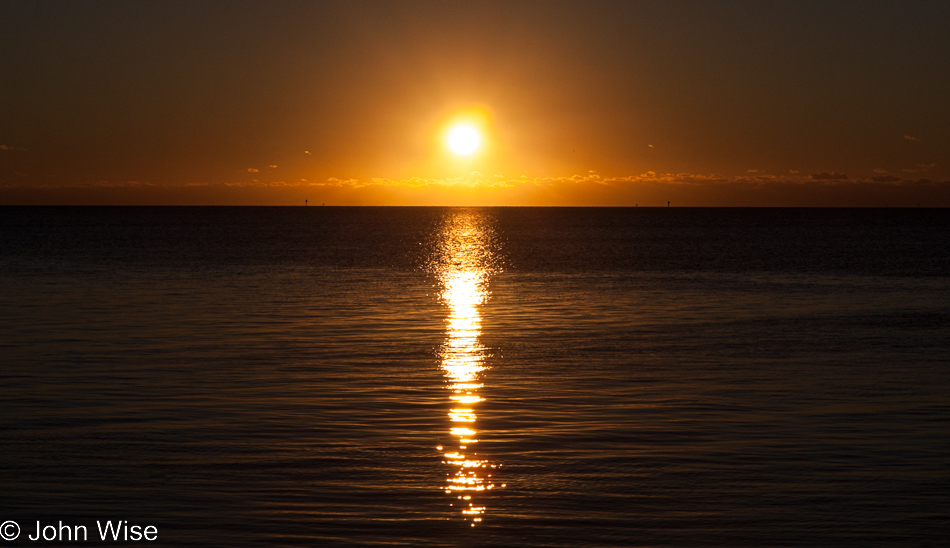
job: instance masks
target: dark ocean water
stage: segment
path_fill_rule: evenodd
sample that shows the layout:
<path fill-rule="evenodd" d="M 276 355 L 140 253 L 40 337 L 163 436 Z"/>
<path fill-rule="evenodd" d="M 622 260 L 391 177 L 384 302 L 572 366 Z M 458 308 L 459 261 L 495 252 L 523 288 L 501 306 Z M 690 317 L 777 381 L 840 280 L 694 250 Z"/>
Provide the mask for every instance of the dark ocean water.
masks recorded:
<path fill-rule="evenodd" d="M 87 525 L 92 546 L 98 519 L 157 526 L 160 544 L 171 546 L 944 546 L 950 526 L 950 216 L 946 210 L 551 208 L 7 208 L 0 208 L 0 521 L 15 520 L 24 532 L 11 546 L 29 544 L 37 523 Z"/>

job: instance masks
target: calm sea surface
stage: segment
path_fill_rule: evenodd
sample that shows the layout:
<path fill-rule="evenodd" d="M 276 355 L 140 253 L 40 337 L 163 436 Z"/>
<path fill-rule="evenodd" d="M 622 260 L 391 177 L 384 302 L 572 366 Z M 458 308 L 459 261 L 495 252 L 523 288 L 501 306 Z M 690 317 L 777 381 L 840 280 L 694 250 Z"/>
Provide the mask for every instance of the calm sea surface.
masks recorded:
<path fill-rule="evenodd" d="M 18 521 L 23 533 L 11 546 L 29 544 L 37 523 L 88 526 L 90 546 L 98 542 L 97 519 L 157 526 L 160 544 L 171 546 L 945 546 L 950 528 L 950 214 L 946 210 L 554 208 L 7 208 L 0 208 L 0 521 Z"/>

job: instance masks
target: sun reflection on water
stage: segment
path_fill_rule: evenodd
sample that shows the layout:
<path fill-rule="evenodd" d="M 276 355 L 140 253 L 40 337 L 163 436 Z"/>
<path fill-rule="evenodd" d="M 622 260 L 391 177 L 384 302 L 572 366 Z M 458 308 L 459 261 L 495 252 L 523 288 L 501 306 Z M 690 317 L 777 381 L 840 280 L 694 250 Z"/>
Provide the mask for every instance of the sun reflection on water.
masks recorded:
<path fill-rule="evenodd" d="M 486 510 L 485 493 L 495 488 L 491 473 L 501 464 L 493 463 L 478 452 L 477 408 L 485 399 L 478 393 L 484 386 L 480 380 L 485 369 L 486 349 L 479 340 L 481 332 L 481 317 L 479 308 L 489 297 L 487 286 L 490 274 L 494 271 L 497 258 L 492 250 L 491 233 L 483 216 L 472 210 L 459 210 L 449 214 L 445 221 L 434 266 L 441 288 L 440 298 L 450 310 L 446 322 L 446 339 L 441 350 L 441 367 L 446 377 L 451 405 L 449 412 L 451 443 L 437 448 L 443 453 L 443 462 L 451 467 L 443 489 L 456 500 L 452 503 L 473 526 L 481 521 Z"/>

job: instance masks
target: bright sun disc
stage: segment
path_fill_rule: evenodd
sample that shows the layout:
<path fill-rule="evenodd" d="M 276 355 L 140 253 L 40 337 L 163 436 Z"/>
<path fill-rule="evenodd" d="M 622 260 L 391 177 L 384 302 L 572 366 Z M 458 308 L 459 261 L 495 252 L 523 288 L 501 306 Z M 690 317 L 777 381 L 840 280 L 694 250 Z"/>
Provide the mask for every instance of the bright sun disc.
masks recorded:
<path fill-rule="evenodd" d="M 449 147 L 457 154 L 464 155 L 468 155 L 474 152 L 477 148 L 480 142 L 480 137 L 477 131 L 469 125 L 462 125 L 454 128 L 450 133 L 448 139 Z"/>

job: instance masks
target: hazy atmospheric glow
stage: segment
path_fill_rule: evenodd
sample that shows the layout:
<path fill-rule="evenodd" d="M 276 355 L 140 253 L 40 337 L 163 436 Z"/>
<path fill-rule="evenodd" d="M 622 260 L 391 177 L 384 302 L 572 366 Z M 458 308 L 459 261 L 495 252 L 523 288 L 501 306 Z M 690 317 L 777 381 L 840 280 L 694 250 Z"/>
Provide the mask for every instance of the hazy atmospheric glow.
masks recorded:
<path fill-rule="evenodd" d="M 12 0 L 0 3 L 0 18 L 5 24 L 0 72 L 16 76 L 3 87 L 6 107 L 0 117 L 0 204 L 119 204 L 442 205 L 757 206 L 950 206 L 950 40 L 950 2 L 743 2 L 739 1 L 653 2 L 572 1 L 475 3 L 443 2 L 200 2 L 194 3 Z"/>

